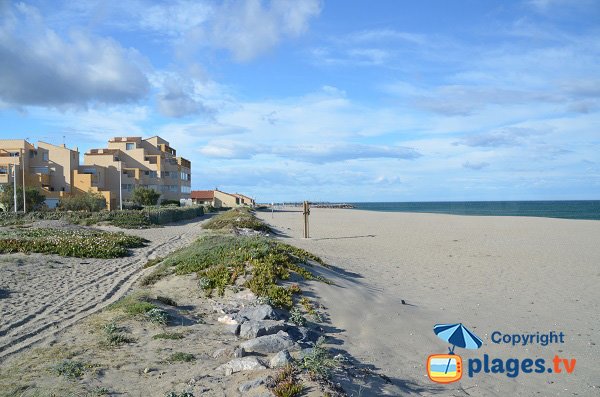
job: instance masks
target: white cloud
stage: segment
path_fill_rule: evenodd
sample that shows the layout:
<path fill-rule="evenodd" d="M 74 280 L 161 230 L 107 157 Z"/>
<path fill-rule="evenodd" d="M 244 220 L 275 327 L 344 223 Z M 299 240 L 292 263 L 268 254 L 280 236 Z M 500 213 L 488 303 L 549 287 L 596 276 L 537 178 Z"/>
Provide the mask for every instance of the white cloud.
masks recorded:
<path fill-rule="evenodd" d="M 0 100 L 7 105 L 18 107 L 31 105 L 61 107 L 69 106 L 84 107 L 91 103 L 123 103 L 138 100 L 148 94 L 149 84 L 143 70 L 146 66 L 145 61 L 136 50 L 124 48 L 114 40 L 74 32 L 66 39 L 44 25 L 43 16 L 34 8 L 20 3 L 15 7 L 5 11 L 4 23 L 0 27 Z"/>

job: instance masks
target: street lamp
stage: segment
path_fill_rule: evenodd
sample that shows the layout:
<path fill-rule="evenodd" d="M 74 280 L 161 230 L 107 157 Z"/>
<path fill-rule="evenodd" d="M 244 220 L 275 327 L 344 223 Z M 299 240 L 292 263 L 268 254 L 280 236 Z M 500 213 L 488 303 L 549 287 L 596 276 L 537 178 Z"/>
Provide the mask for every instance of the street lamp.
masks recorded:
<path fill-rule="evenodd" d="M 16 168 L 17 170 L 16 158 L 15 158 L 13 166 L 13 178 L 14 186 L 13 190 L 14 196 L 14 212 L 16 213 L 18 212 L 17 207 L 17 173 Z"/>
<path fill-rule="evenodd" d="M 120 210 L 122 211 L 123 208 L 122 201 L 122 163 L 119 157 L 115 160 L 118 162 L 119 166 L 118 171 L 119 169 L 119 196 Z"/>

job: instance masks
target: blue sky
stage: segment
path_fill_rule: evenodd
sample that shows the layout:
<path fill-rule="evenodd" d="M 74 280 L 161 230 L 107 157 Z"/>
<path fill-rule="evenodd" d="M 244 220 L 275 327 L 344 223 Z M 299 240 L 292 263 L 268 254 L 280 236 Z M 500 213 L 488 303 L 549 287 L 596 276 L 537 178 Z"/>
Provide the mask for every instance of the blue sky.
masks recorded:
<path fill-rule="evenodd" d="M 510 200 L 521 199 L 600 199 L 600 4 L 593 0 L 457 1 L 169 1 L 48 1 L 0 2 L 0 138 L 26 138 L 76 146 L 82 151 L 101 146 L 112 136 L 161 135 L 193 164 L 193 188 L 243 192 L 265 202 L 285 200 L 374 201 Z"/>

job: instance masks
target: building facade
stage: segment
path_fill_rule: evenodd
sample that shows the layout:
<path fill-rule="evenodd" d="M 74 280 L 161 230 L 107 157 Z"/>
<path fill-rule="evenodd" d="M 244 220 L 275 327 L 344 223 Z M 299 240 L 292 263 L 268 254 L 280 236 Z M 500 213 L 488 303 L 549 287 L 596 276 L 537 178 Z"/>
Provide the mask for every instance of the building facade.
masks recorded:
<path fill-rule="evenodd" d="M 46 198 L 46 203 L 50 208 L 54 208 L 62 197 L 85 192 L 93 192 L 102 194 L 109 203 L 112 196 L 110 191 L 104 188 L 104 180 L 92 177 L 80 177 L 86 171 L 79 163 L 79 153 L 77 149 L 70 149 L 63 145 L 59 146 L 39 141 L 37 147 L 25 140 L 0 140 L 0 185 L 14 184 L 15 180 L 18 187 L 33 187 L 40 190 Z"/>
<path fill-rule="evenodd" d="M 146 139 L 139 137 L 119 137 L 109 140 L 107 149 L 92 149 L 84 155 L 84 164 L 81 166 L 78 148 L 70 149 L 65 146 L 39 142 L 37 147 L 25 140 L 0 140 L 0 186 L 14 183 L 16 178 L 17 186 L 36 187 L 46 198 L 46 204 L 51 208 L 55 207 L 62 197 L 89 192 L 99 193 L 106 198 L 108 210 L 118 209 L 121 192 L 124 201 L 128 200 L 134 187 L 141 186 L 153 189 L 161 194 L 160 199 L 177 201 L 189 199 L 191 191 L 191 162 L 176 155 L 175 149 L 171 148 L 166 140 L 156 136 Z"/>
<path fill-rule="evenodd" d="M 104 169 L 106 185 L 109 190 L 116 193 L 111 206 L 118 207 L 119 191 L 123 196 L 123 201 L 130 200 L 132 190 L 137 186 L 153 189 L 161 194 L 161 200 L 168 200 L 179 201 L 189 199 L 191 191 L 191 162 L 183 157 L 177 157 L 175 149 L 169 146 L 169 142 L 157 136 L 145 139 L 138 137 L 116 137 L 108 141 L 108 147 L 104 149 L 92 149 L 84 155 L 84 166 L 98 166 Z"/>

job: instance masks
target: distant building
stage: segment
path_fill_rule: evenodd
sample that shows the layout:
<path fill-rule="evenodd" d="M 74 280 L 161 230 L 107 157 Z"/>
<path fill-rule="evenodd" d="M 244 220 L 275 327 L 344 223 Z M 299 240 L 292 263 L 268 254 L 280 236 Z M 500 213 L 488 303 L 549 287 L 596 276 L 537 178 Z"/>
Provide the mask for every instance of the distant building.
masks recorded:
<path fill-rule="evenodd" d="M 138 137 L 116 137 L 108 141 L 108 148 L 102 149 L 92 149 L 84 155 L 84 162 L 86 166 L 99 166 L 105 169 L 108 189 L 117 194 L 110 206 L 118 207 L 118 196 L 120 188 L 123 195 L 123 200 L 128 200 L 133 189 L 137 186 L 153 189 L 161 194 L 161 200 L 174 200 L 179 201 L 189 199 L 191 191 L 191 162 L 183 157 L 177 157 L 175 149 L 169 146 L 169 142 L 157 136 L 145 139 Z M 119 186 L 119 172 L 121 172 L 121 186 Z"/>
<path fill-rule="evenodd" d="M 79 153 L 77 149 L 70 149 L 63 145 L 59 146 L 39 141 L 37 147 L 25 140 L 0 140 L 0 185 L 14 184 L 13 176 L 16 176 L 17 187 L 21 187 L 24 182 L 26 187 L 33 187 L 39 189 L 46 198 L 46 203 L 51 209 L 57 205 L 60 198 L 71 195 L 90 191 L 102 194 L 109 204 L 112 197 L 110 192 L 104 186 L 104 173 L 100 170 L 96 170 L 96 177 L 85 176 L 88 168 L 79 165 Z"/>
<path fill-rule="evenodd" d="M 46 198 L 46 204 L 51 208 L 55 207 L 61 198 L 91 191 L 104 195 L 109 210 L 118 209 L 120 191 L 123 195 L 123 200 L 128 200 L 134 187 L 141 186 L 153 189 L 162 194 L 160 199 L 181 201 L 190 198 L 191 186 L 191 161 L 175 155 L 176 151 L 162 138 L 156 136 L 145 139 L 138 137 L 119 137 L 109 140 L 107 149 L 92 149 L 84 155 L 84 165 L 79 165 L 79 152 L 77 148 L 70 149 L 63 145 L 58 146 L 39 141 L 37 148 L 26 140 L 0 140 L 0 187 L 15 183 L 12 175 L 16 175 L 17 186 L 36 187 Z M 120 183 L 119 173 L 122 173 Z"/>
<path fill-rule="evenodd" d="M 231 208 L 244 205 L 247 206 L 254 206 L 254 200 L 246 196 L 239 194 L 230 194 L 217 189 L 215 190 L 197 190 L 191 192 L 191 200 L 193 204 L 202 205 L 209 205 L 215 208 Z"/>
<path fill-rule="evenodd" d="M 241 194 L 235 193 L 237 194 L 233 194 L 240 199 L 242 204 L 253 207 L 255 206 L 255 200 L 247 196 Z"/>

